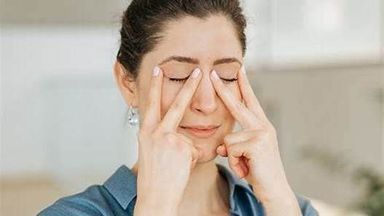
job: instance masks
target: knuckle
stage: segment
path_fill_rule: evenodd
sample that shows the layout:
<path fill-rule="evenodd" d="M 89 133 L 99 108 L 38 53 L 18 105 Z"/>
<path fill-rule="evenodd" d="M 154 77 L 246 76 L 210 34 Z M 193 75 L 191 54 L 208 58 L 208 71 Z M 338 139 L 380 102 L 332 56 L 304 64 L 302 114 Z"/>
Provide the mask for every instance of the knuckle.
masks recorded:
<path fill-rule="evenodd" d="M 259 138 L 258 137 L 254 137 L 249 140 L 253 143 L 258 143 L 259 142 Z"/>
<path fill-rule="evenodd" d="M 191 143 L 188 142 L 188 140 L 183 139 L 180 135 L 175 132 L 165 132 L 155 131 L 152 137 L 153 140 L 157 141 L 158 145 L 157 145 L 159 148 L 166 149 L 170 150 L 177 153 L 177 154 L 181 154 L 186 156 L 188 157 L 192 157 L 193 153 L 193 149 Z"/>
<path fill-rule="evenodd" d="M 227 136 L 224 137 L 224 144 L 229 145 L 231 141 L 231 137 L 227 135 Z"/>
<path fill-rule="evenodd" d="M 256 139 L 256 141 L 262 141 L 267 140 L 274 136 L 275 136 L 274 132 L 269 129 L 265 128 L 261 129 L 257 131 L 257 136 L 253 139 Z"/>
<path fill-rule="evenodd" d="M 181 149 L 181 152 L 188 157 L 192 157 L 192 152 L 189 146 L 184 145 L 180 145 Z"/>
<path fill-rule="evenodd" d="M 226 149 L 228 153 L 229 153 L 233 152 L 234 148 L 234 145 L 230 145 L 226 146 Z"/>
<path fill-rule="evenodd" d="M 259 133 L 258 140 L 263 140 L 267 139 L 267 138 L 269 135 L 269 131 L 265 130 L 260 130 Z"/>
<path fill-rule="evenodd" d="M 183 142 L 182 138 L 179 137 L 176 133 L 172 132 L 168 132 L 164 134 L 164 138 L 165 140 L 164 144 L 165 144 L 167 148 L 171 148 L 181 152 L 185 151 L 188 146 L 188 145 Z"/>
<path fill-rule="evenodd" d="M 177 137 L 174 133 L 170 132 L 166 132 L 165 134 L 164 132 L 164 136 L 163 134 L 165 141 L 166 141 L 171 144 L 177 143 Z"/>

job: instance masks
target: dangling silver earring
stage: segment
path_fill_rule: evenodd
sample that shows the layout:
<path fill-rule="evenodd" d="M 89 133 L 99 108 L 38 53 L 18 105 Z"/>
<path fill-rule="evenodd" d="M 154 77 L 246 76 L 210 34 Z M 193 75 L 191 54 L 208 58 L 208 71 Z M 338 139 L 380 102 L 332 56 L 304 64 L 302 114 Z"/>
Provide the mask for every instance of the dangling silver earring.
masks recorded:
<path fill-rule="evenodd" d="M 132 126 L 134 126 L 138 125 L 139 120 L 138 115 L 137 109 L 133 108 L 130 104 L 127 111 L 127 119 L 128 123 Z"/>

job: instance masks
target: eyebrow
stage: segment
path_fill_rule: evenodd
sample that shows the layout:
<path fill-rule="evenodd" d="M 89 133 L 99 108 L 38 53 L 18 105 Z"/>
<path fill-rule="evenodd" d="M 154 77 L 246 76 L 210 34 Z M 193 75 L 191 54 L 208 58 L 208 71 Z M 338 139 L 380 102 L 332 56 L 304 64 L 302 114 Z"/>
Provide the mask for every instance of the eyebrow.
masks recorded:
<path fill-rule="evenodd" d="M 184 56 L 172 56 L 168 57 L 159 63 L 159 66 L 171 61 L 176 61 L 184 63 L 195 64 L 199 64 L 199 60 L 198 59 Z M 236 58 L 232 57 L 228 57 L 230 58 L 224 58 L 218 59 L 214 61 L 213 65 L 223 64 L 236 62 L 242 65 L 242 62 Z"/>

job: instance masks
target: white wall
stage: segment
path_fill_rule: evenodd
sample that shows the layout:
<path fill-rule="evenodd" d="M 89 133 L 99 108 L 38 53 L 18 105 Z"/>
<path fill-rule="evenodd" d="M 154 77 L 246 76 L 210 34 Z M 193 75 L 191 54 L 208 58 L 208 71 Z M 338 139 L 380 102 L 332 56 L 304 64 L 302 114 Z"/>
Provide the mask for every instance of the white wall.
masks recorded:
<path fill-rule="evenodd" d="M 134 139 L 123 140 L 123 136 L 132 135 L 123 131 L 127 129 L 123 125 L 124 119 L 125 105 L 115 85 L 112 74 L 112 66 L 118 40 L 118 33 L 115 28 L 101 27 L 87 28 L 64 26 L 55 27 L 47 26 L 30 26 L 6 26 L 2 28 L 2 63 L 1 67 L 2 75 L 2 133 L 1 141 L 2 153 L 1 157 L 2 175 L 10 175 L 33 174 L 51 172 L 59 177 L 70 173 L 74 176 L 79 174 L 93 176 L 99 176 L 103 174 L 110 174 L 112 168 L 123 161 L 129 163 L 133 162 L 132 154 L 135 150 L 134 145 Z M 95 173 L 83 173 L 88 169 Z"/>

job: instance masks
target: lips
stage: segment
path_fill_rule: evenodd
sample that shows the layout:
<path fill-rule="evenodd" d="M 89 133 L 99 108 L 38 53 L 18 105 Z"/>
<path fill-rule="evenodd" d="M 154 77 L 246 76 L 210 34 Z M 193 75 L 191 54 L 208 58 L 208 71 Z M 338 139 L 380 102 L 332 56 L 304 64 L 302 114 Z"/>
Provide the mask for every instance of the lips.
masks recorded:
<path fill-rule="evenodd" d="M 194 126 L 181 126 L 179 127 L 185 130 L 189 133 L 197 137 L 205 138 L 213 135 L 217 130 L 220 126 L 221 125 L 198 125 Z"/>
<path fill-rule="evenodd" d="M 197 125 L 195 126 L 180 126 L 183 128 L 189 128 L 202 130 L 213 129 L 219 127 L 219 125 L 206 125 L 208 126 L 202 125 Z"/>

